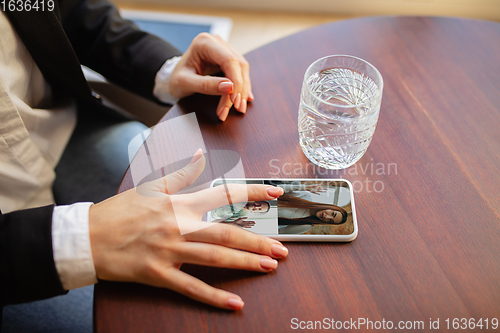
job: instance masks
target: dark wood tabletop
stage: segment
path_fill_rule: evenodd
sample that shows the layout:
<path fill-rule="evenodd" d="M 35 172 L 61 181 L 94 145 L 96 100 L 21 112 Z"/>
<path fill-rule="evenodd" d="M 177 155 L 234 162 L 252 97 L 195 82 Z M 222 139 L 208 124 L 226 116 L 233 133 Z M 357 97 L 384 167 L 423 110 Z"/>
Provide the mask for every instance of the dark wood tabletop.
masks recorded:
<path fill-rule="evenodd" d="M 299 178 L 346 178 L 354 184 L 359 236 L 352 243 L 287 243 L 290 253 L 274 273 L 265 274 L 187 265 L 182 269 L 210 284 L 239 294 L 245 302 L 244 310 L 237 312 L 221 310 L 194 301 L 170 291 L 136 284 L 100 282 L 95 287 L 95 332 L 285 332 L 309 321 L 352 321 L 359 326 L 361 317 L 375 325 L 390 321 L 395 325 L 425 325 L 421 329 L 430 330 L 430 321 L 439 320 L 439 330 L 445 331 L 460 319 L 481 321 L 484 331 L 492 331 L 492 319 L 500 317 L 500 23 L 465 19 L 416 17 L 374 17 L 343 21 L 316 27 L 269 44 L 246 55 L 250 65 L 255 99 L 244 116 L 232 110 L 226 122 L 219 122 L 215 113 L 218 98 L 196 95 L 185 99 L 172 108 L 163 120 L 195 112 L 207 150 L 231 150 L 240 154 L 246 177 Z M 305 70 L 315 59 L 332 54 L 349 54 L 365 59 L 379 69 L 385 82 L 380 116 L 372 143 L 360 161 L 346 170 L 330 171 L 315 166 L 306 159 L 298 143 L 297 118 L 300 91 Z M 165 140 L 171 146 L 181 147 L 190 134 L 187 128 L 179 128 L 174 140 L 157 133 L 147 140 Z M 120 191 L 133 187 L 130 172 L 125 175 Z M 355 327 L 366 331 L 367 325 Z"/>

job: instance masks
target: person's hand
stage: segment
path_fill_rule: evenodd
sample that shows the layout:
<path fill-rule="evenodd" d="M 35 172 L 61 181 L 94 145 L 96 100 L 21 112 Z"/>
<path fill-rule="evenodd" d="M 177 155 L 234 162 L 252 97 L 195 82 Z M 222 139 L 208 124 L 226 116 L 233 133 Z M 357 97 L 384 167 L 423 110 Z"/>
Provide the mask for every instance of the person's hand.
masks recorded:
<path fill-rule="evenodd" d="M 231 224 L 240 227 L 249 229 L 255 225 L 255 221 L 247 220 L 246 221 L 247 217 L 241 217 L 233 221 L 221 221 L 221 223 Z"/>
<path fill-rule="evenodd" d="M 104 280 L 131 281 L 174 290 L 194 299 L 219 307 L 229 309 L 240 309 L 244 306 L 241 298 L 233 293 L 214 288 L 180 270 L 181 264 L 186 263 L 250 270 L 266 273 L 276 269 L 278 263 L 274 258 L 286 257 L 288 252 L 280 242 L 233 226 L 221 224 L 209 224 L 201 221 L 203 214 L 208 211 L 227 204 L 229 194 L 233 203 L 247 200 L 272 200 L 282 194 L 282 189 L 264 185 L 252 185 L 230 184 L 226 187 L 220 186 L 189 194 L 173 195 L 192 183 L 201 173 L 205 164 L 205 157 L 198 151 L 190 163 L 182 169 L 155 181 L 149 182 L 92 206 L 89 213 L 89 222 L 91 246 L 97 277 Z M 194 231 L 181 234 L 181 229 Z"/>
<path fill-rule="evenodd" d="M 233 221 L 233 224 L 240 227 L 249 229 L 255 225 L 255 221 L 247 220 L 246 221 L 247 217 L 244 217 L 240 218 L 236 219 L 238 220 Z"/>
<path fill-rule="evenodd" d="M 249 73 L 249 64 L 241 54 L 236 51 L 219 36 L 206 33 L 202 33 L 194 38 L 190 46 L 172 72 L 169 85 L 170 94 L 174 97 L 181 98 L 196 93 L 211 95 L 221 95 L 217 110 L 217 115 L 221 121 L 225 121 L 232 105 L 240 112 L 245 113 L 247 108 L 247 102 L 254 99 L 252 91 Z M 222 71 L 226 77 L 216 77 L 208 75 Z"/>

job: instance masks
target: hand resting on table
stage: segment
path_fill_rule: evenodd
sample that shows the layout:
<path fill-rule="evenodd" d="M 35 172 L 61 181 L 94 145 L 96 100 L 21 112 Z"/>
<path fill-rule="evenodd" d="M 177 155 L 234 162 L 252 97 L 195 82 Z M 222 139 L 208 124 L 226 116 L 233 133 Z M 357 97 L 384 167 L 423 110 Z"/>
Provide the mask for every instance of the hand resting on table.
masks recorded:
<path fill-rule="evenodd" d="M 283 193 L 283 189 L 265 185 L 249 185 L 231 184 L 227 186 L 228 194 L 224 185 L 188 194 L 174 194 L 192 183 L 203 171 L 205 164 L 205 158 L 199 150 L 187 166 L 176 172 L 117 195 L 91 207 L 90 212 L 90 238 L 95 267 L 99 279 L 107 280 L 137 282 L 159 287 L 171 289 L 194 299 L 222 308 L 240 310 L 244 303 L 238 295 L 215 288 L 180 270 L 181 264 L 186 263 L 256 271 L 265 273 L 276 269 L 278 263 L 274 258 L 285 257 L 289 252 L 279 241 L 252 233 L 231 225 L 214 224 L 209 227 L 201 219 L 205 212 L 227 204 L 229 194 L 233 202 L 248 200 L 257 201 L 274 199 Z M 178 221 L 196 231 L 184 234 L 180 233 Z"/>

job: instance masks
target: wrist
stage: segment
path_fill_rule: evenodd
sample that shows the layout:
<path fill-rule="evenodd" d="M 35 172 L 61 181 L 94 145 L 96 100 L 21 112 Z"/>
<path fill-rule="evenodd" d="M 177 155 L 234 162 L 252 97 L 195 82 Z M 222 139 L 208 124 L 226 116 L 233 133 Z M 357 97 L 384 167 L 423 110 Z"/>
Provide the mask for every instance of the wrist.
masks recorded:
<path fill-rule="evenodd" d="M 69 290 L 93 284 L 97 282 L 96 274 L 91 247 L 89 228 L 89 209 L 92 203 L 88 202 L 64 206 L 55 206 L 52 221 L 52 237 L 53 253 L 57 271 L 64 289 Z"/>
<path fill-rule="evenodd" d="M 178 98 L 173 96 L 170 88 L 171 78 L 173 72 L 178 63 L 182 59 L 179 55 L 166 61 L 157 73 L 155 77 L 155 83 L 153 91 L 153 95 L 162 102 L 171 104 L 175 104 L 178 100 Z"/>

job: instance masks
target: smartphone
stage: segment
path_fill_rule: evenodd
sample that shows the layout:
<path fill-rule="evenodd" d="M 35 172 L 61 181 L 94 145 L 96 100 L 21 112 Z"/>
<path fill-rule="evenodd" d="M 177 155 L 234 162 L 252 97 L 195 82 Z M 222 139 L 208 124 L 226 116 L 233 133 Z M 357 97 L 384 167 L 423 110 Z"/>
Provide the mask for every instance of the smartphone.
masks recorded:
<path fill-rule="evenodd" d="M 358 230 L 352 185 L 348 180 L 340 179 L 224 179 L 215 179 L 211 184 L 211 187 L 223 186 L 234 183 L 239 184 L 260 184 L 277 186 L 283 188 L 284 194 L 275 200 L 263 201 L 231 202 L 227 205 L 213 210 L 208 213 L 208 222 L 231 224 L 249 231 L 284 241 L 293 241 L 348 242 L 357 238 Z"/>

